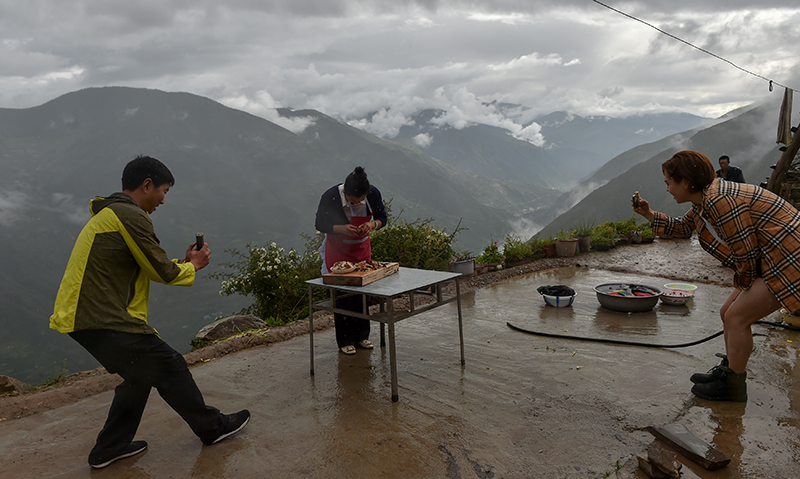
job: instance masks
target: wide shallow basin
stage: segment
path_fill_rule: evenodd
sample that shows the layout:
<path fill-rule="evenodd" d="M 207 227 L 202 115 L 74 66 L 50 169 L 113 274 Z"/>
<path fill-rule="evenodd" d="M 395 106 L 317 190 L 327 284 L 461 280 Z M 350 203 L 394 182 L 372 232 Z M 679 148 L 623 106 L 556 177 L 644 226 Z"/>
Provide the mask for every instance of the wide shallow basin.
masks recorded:
<path fill-rule="evenodd" d="M 599 285 L 594 288 L 599 302 L 604 307 L 613 311 L 626 312 L 639 312 L 650 311 L 658 302 L 661 293 L 661 289 L 651 286 L 628 283 L 607 283 Z"/>

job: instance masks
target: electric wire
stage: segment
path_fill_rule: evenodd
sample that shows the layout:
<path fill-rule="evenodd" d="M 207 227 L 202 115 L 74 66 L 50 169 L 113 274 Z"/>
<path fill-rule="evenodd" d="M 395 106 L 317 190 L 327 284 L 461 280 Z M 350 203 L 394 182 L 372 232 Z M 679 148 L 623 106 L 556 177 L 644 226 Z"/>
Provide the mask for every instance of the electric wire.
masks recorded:
<path fill-rule="evenodd" d="M 506 321 L 507 326 L 513 330 L 533 335 L 552 338 L 576 340 L 601 343 L 645 347 L 659 348 L 664 349 L 689 347 L 700 344 L 711 340 L 723 334 L 725 331 L 720 331 L 704 338 L 687 343 L 667 345 L 630 341 L 576 336 L 533 331 L 516 326 Z M 787 329 L 800 332 L 800 328 L 785 324 L 766 321 L 756 321 L 754 324 L 768 325 Z"/>
<path fill-rule="evenodd" d="M 592 0 L 596 3 L 619 14 L 648 26 L 663 34 L 681 42 L 689 46 L 727 63 L 743 72 L 769 82 L 771 92 L 773 85 L 794 90 L 796 89 L 783 85 L 761 75 L 746 69 L 721 56 L 716 54 L 701 47 L 695 45 L 677 36 L 659 28 L 647 22 L 629 14 L 603 3 L 598 0 Z"/>

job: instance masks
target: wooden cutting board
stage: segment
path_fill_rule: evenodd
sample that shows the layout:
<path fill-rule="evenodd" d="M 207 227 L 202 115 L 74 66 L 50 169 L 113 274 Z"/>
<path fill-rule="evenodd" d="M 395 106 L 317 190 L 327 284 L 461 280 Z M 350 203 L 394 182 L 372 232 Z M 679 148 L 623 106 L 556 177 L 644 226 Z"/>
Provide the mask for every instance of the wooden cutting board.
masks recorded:
<path fill-rule="evenodd" d="M 387 263 L 387 265 L 379 269 L 364 272 L 356 271 L 350 273 L 342 274 L 330 273 L 323 276 L 323 283 L 327 284 L 353 286 L 363 286 L 388 276 L 397 272 L 399 268 L 399 263 Z"/>

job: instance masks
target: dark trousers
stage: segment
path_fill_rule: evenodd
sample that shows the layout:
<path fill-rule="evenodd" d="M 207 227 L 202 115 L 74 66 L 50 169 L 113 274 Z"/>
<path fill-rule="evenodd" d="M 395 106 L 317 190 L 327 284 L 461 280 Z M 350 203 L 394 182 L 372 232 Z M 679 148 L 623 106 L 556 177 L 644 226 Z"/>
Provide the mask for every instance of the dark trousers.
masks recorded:
<path fill-rule="evenodd" d="M 151 388 L 156 388 L 160 395 L 187 423 L 198 437 L 212 436 L 222 428 L 222 416 L 219 410 L 206 405 L 182 355 L 154 334 L 137 334 L 108 330 L 86 330 L 70 333 L 71 337 L 79 343 L 111 373 L 116 373 L 125 380 L 117 388 L 104 426 L 90 455 L 104 456 L 115 453 L 130 444 L 138 428 Z"/>
<path fill-rule="evenodd" d="M 364 319 L 342 314 L 334 313 L 334 320 L 337 344 L 339 348 L 349 345 L 353 345 L 358 342 L 369 338 L 370 328 L 370 320 Z M 345 309 L 351 311 L 362 313 L 363 309 L 362 297 L 358 294 L 350 297 L 336 300 L 337 308 Z"/>

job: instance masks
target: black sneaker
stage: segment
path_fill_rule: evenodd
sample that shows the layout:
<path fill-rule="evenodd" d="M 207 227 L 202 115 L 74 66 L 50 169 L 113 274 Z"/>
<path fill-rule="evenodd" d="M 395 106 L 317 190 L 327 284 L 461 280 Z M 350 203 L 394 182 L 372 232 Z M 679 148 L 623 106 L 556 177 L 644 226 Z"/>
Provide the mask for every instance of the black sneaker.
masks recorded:
<path fill-rule="evenodd" d="M 88 461 L 91 467 L 97 469 L 103 468 L 120 459 L 130 457 L 140 453 L 147 449 L 147 443 L 144 441 L 133 441 L 119 452 L 110 456 L 102 457 L 92 457 L 91 453 Z"/>
<path fill-rule="evenodd" d="M 740 373 L 736 373 L 727 366 L 719 366 L 720 376 L 712 382 L 695 384 L 691 390 L 694 395 L 703 399 L 717 401 L 747 402 L 747 397 L 746 372 Z"/>
<path fill-rule="evenodd" d="M 244 428 L 250 419 L 250 414 L 248 410 L 243 410 L 236 413 L 228 415 L 222 415 L 222 425 L 218 433 L 201 439 L 205 445 L 211 445 L 219 442 L 235 434 Z"/>
<path fill-rule="evenodd" d="M 690 377 L 690 381 L 696 384 L 701 383 L 707 383 L 712 382 L 720 378 L 722 375 L 721 367 L 728 367 L 728 360 L 726 355 L 721 353 L 716 353 L 716 356 L 722 358 L 720 364 L 712 368 L 706 373 L 695 373 Z"/>

